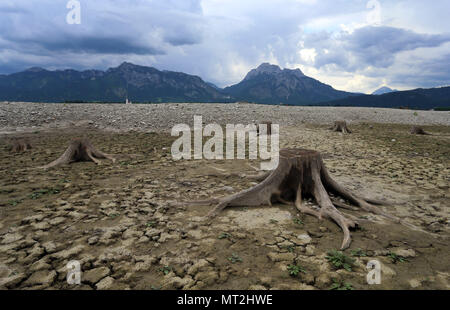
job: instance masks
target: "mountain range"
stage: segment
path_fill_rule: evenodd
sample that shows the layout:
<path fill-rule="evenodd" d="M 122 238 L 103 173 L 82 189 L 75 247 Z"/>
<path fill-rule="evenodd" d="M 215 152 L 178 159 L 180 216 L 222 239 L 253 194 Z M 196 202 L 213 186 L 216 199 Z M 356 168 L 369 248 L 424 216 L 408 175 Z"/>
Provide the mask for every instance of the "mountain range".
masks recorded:
<path fill-rule="evenodd" d="M 222 89 L 196 76 L 180 72 L 162 71 L 152 67 L 140 66 L 125 62 L 119 66 L 105 71 L 95 70 L 78 71 L 74 70 L 61 70 L 51 71 L 36 67 L 20 72 L 7 75 L 0 75 L 0 101 L 53 102 L 124 102 L 127 98 L 136 103 L 189 102 L 220 102 L 225 103 L 241 101 L 265 104 L 343 106 L 403 107 L 426 109 L 441 107 L 450 107 L 450 87 L 404 91 L 396 91 L 384 86 L 372 95 L 366 95 L 341 91 L 303 74 L 300 69 L 282 69 L 275 65 L 264 63 L 249 72 L 240 83 Z"/>
<path fill-rule="evenodd" d="M 127 97 L 134 102 L 226 102 L 231 99 L 219 89 L 205 82 L 199 77 L 179 72 L 161 71 L 151 67 L 139 66 L 126 62 L 115 68 L 111 68 L 106 71 L 92 70 L 83 71 L 67 70 L 50 71 L 40 68 L 32 68 L 25 71 L 5 76 L 0 76 L 0 100 L 17 101 L 64 102 L 125 102 Z"/>
<path fill-rule="evenodd" d="M 372 93 L 372 95 L 380 95 L 393 92 L 397 92 L 399 90 L 389 88 L 389 87 L 384 86 L 382 87 L 381 87 Z"/>

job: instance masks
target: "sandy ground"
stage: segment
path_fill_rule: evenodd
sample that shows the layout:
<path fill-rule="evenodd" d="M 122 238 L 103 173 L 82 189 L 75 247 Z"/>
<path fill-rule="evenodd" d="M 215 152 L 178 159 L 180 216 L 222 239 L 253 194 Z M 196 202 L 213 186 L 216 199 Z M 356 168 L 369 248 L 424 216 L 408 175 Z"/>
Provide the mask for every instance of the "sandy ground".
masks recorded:
<path fill-rule="evenodd" d="M 261 289 L 329 289 L 333 287 L 361 289 L 450 289 L 449 201 L 450 161 L 450 126 L 423 126 L 432 136 L 409 135 L 409 125 L 379 124 L 353 114 L 352 134 L 348 135 L 332 132 L 321 122 L 286 123 L 281 126 L 281 146 L 315 149 L 322 153 L 325 164 L 334 178 L 351 190 L 364 196 L 392 202 L 392 206 L 382 206 L 385 211 L 402 218 L 408 225 L 399 225 L 384 218 L 363 212 L 344 210 L 359 218 L 360 228 L 352 232 L 353 243 L 343 254 L 355 261 L 351 270 L 337 269 L 326 258 L 328 252 L 339 248 L 343 235 L 335 223 L 301 214 L 293 207 L 279 204 L 254 208 L 228 208 L 212 222 L 206 222 L 204 216 L 213 206 L 186 207 L 175 203 L 228 195 L 250 187 L 256 183 L 236 175 L 253 172 L 249 165 L 258 166 L 258 162 L 243 160 L 208 160 L 174 161 L 169 152 L 174 138 L 166 133 L 100 130 L 95 122 L 55 129 L 40 125 L 28 131 L 1 135 L 0 155 L 0 289 Z M 36 168 L 50 162 L 62 154 L 71 139 L 85 135 L 101 150 L 117 156 L 116 163 L 105 161 L 99 167 L 91 162 L 76 163 L 44 171 Z M 382 264 L 382 281 L 380 285 L 368 285 L 366 281 L 366 263 L 374 258 Z M 82 271 L 82 285 L 74 287 L 66 283 L 67 263 L 72 260 L 80 260 Z M 429 112 L 395 111 L 409 118 L 420 117 L 428 122 L 444 123 L 449 121 L 445 114 Z M 31 151 L 15 154 L 8 151 L 9 138 L 19 136 L 28 138 L 34 147 Z M 236 174 L 223 177 L 215 167 Z M 293 265 L 304 271 L 290 276 Z M 14 122 L 9 120 L 1 126 L 6 128 Z M 324 124 L 331 119 L 330 115 L 322 119 Z M 315 201 L 304 201 L 312 206 Z"/>

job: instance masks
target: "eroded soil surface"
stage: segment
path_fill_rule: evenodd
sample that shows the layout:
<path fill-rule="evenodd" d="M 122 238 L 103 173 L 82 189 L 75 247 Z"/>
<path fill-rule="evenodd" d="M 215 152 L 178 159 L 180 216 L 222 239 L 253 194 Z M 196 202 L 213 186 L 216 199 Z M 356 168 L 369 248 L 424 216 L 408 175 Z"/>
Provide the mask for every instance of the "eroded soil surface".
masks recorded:
<path fill-rule="evenodd" d="M 173 161 L 169 150 L 174 139 L 166 134 L 129 132 L 123 133 L 105 132 L 87 127 L 26 133 L 34 148 L 24 153 L 12 154 L 7 147 L 8 139 L 20 134 L 4 136 L 0 148 L 0 288 L 9 289 L 326 289 L 333 288 L 378 289 L 450 289 L 449 240 L 450 127 L 440 126 L 423 127 L 434 136 L 415 136 L 409 134 L 409 126 L 398 125 L 362 124 L 350 126 L 354 133 L 348 135 L 332 132 L 325 126 L 303 124 L 298 127 L 281 127 L 281 147 L 296 147 L 314 149 L 322 152 L 325 164 L 334 178 L 349 189 L 364 196 L 392 202 L 392 206 L 382 206 L 384 210 L 404 219 L 409 225 L 394 224 L 383 218 L 362 212 L 343 210 L 360 218 L 360 228 L 352 232 L 353 243 L 344 255 L 355 260 L 351 270 L 337 269 L 326 258 L 328 252 L 340 247 L 343 232 L 334 223 L 301 214 L 292 206 L 277 205 L 254 208 L 229 208 L 210 223 L 203 218 L 213 206 L 186 207 L 175 203 L 224 196 L 247 188 L 256 183 L 237 175 L 250 172 L 259 163 L 243 160 L 223 160 Z M 59 157 L 73 138 L 87 136 L 98 149 L 117 156 L 116 164 L 105 160 L 100 167 L 91 162 L 76 163 L 47 170 L 35 169 Z M 80 261 L 83 273 L 81 286 L 66 284 L 67 263 L 72 260 Z M 382 264 L 382 284 L 368 286 L 366 263 L 375 259 Z M 217 168 L 235 174 L 224 177 Z"/>

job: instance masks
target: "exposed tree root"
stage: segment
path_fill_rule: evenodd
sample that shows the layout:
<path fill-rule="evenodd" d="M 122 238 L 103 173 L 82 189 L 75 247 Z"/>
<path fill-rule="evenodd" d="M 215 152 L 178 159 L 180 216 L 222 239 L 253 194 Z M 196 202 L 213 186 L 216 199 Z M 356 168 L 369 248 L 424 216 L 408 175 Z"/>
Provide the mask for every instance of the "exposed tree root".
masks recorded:
<path fill-rule="evenodd" d="M 24 139 L 15 139 L 11 141 L 10 151 L 15 153 L 27 151 L 27 150 L 32 149 L 32 145 L 30 144 L 28 140 Z"/>
<path fill-rule="evenodd" d="M 335 121 L 334 126 L 330 128 L 332 130 L 338 132 L 342 132 L 344 134 L 349 134 L 353 132 L 347 127 L 347 123 L 344 121 Z"/>
<path fill-rule="evenodd" d="M 73 162 L 82 161 L 92 161 L 97 164 L 101 164 L 101 161 L 98 159 L 108 159 L 115 162 L 115 158 L 98 150 L 91 144 L 89 140 L 85 139 L 73 139 L 66 150 L 59 158 L 52 162 L 40 168 L 44 169 L 48 169 L 62 164 L 69 164 Z"/>
<path fill-rule="evenodd" d="M 300 149 L 282 149 L 280 153 L 280 159 L 278 167 L 274 170 L 261 177 L 261 182 L 253 187 L 225 198 L 193 202 L 188 203 L 188 205 L 205 205 L 218 204 L 207 216 L 214 217 L 225 208 L 232 206 L 251 206 L 272 205 L 273 201 L 295 206 L 300 212 L 314 216 L 319 219 L 327 218 L 337 223 L 343 231 L 344 238 L 341 246 L 342 250 L 348 248 L 351 242 L 350 229 L 357 226 L 356 216 L 345 215 L 335 208 L 338 207 L 350 210 L 362 210 L 381 215 L 399 223 L 398 219 L 382 211 L 362 198 L 355 195 L 345 189 L 331 178 L 323 162 L 320 154 L 315 151 Z M 302 204 L 302 197 L 312 196 L 319 206 L 318 210 Z M 351 206 L 335 199 L 338 195 L 355 206 Z M 334 194 L 333 201 L 328 193 Z"/>
<path fill-rule="evenodd" d="M 431 134 L 424 131 L 423 128 L 417 126 L 413 126 L 410 131 L 411 134 L 420 135 L 431 135 Z"/>

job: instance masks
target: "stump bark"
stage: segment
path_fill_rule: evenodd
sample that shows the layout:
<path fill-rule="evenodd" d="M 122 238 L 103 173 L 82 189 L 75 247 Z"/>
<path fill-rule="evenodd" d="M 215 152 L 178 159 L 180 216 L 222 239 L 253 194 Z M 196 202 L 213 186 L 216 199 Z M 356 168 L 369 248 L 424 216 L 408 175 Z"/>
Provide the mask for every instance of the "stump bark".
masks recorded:
<path fill-rule="evenodd" d="M 413 126 L 411 129 L 410 133 L 412 134 L 419 135 L 431 135 L 431 134 L 424 131 L 423 128 L 422 128 L 418 126 Z"/>
<path fill-rule="evenodd" d="M 389 215 L 370 203 L 380 204 L 380 202 L 372 201 L 359 197 L 347 190 L 331 178 L 322 160 L 320 153 L 312 150 L 298 149 L 281 149 L 278 168 L 265 175 L 265 179 L 260 183 L 249 189 L 225 198 L 191 203 L 196 205 L 218 203 L 208 216 L 213 217 L 228 206 L 250 206 L 272 205 L 275 201 L 285 204 L 294 205 L 300 212 L 317 217 L 319 219 L 326 218 L 332 220 L 342 229 L 344 236 L 341 249 L 347 249 L 351 242 L 350 229 L 357 226 L 356 216 L 341 213 L 336 207 L 353 210 L 359 209 L 385 216 L 393 220 L 399 221 L 394 217 Z M 320 207 L 314 208 L 302 204 L 302 198 L 312 196 Z M 341 197 L 358 207 L 354 207 L 330 198 L 329 193 Z"/>
<path fill-rule="evenodd" d="M 15 139 L 11 141 L 11 144 L 10 151 L 15 153 L 27 151 L 27 150 L 32 149 L 32 147 L 30 143 L 25 139 Z"/>
<path fill-rule="evenodd" d="M 342 132 L 344 134 L 350 134 L 352 131 L 347 127 L 347 123 L 344 121 L 335 121 L 334 125 L 330 129 L 337 132 Z"/>
<path fill-rule="evenodd" d="M 98 150 L 91 144 L 89 140 L 85 139 L 73 139 L 66 150 L 59 158 L 45 166 L 40 168 L 46 169 L 54 167 L 63 164 L 69 164 L 73 162 L 84 161 L 92 161 L 97 164 L 101 164 L 101 160 L 100 162 L 99 159 L 108 159 L 115 162 L 115 158 Z"/>

